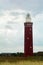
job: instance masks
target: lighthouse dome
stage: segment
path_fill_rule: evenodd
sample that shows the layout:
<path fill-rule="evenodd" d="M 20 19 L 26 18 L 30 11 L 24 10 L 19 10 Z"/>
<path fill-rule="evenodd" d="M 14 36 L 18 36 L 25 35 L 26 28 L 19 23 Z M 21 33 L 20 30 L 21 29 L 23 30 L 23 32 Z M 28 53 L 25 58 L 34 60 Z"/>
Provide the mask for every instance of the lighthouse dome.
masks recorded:
<path fill-rule="evenodd" d="M 29 13 L 26 15 L 26 22 L 31 22 L 31 17 Z"/>

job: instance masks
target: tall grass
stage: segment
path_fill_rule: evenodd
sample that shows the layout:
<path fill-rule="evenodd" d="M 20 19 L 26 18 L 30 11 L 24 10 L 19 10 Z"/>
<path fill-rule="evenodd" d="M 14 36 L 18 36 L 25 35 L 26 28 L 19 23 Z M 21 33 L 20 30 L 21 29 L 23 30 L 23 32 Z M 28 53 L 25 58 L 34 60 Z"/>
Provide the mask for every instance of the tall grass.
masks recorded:
<path fill-rule="evenodd" d="M 23 57 L 0 57 L 0 65 L 43 65 L 43 56 L 35 56 L 31 57 L 25 57 L 27 58 Z"/>
<path fill-rule="evenodd" d="M 43 62 L 41 61 L 37 61 L 39 62 L 35 61 L 34 62 L 32 61 L 25 61 L 15 62 L 11 62 L 5 61 L 7 62 L 0 62 L 0 65 L 43 65 Z"/>

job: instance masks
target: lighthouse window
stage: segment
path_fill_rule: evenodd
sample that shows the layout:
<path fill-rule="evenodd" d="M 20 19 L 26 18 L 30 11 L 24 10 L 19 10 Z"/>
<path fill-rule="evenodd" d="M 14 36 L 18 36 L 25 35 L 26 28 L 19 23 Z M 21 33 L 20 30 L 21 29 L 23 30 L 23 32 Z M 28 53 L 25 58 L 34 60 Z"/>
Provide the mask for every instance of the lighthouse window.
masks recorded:
<path fill-rule="evenodd" d="M 32 48 L 32 46 L 29 47 Z"/>
<path fill-rule="evenodd" d="M 31 27 L 30 30 L 31 32 Z"/>
<path fill-rule="evenodd" d="M 26 38 L 29 39 L 29 37 Z"/>

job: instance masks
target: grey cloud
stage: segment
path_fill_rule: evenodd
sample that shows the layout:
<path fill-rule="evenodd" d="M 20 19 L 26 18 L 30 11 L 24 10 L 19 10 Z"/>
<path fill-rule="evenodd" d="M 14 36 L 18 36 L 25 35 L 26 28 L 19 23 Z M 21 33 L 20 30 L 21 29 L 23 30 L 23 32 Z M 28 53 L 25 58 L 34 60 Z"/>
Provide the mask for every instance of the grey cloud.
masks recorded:
<path fill-rule="evenodd" d="M 42 1 L 36 0 L 24 0 L 26 1 L 22 0 L 2 0 L 0 3 L 0 9 L 4 9 L 7 10 L 12 9 L 10 10 L 15 9 L 19 9 L 30 10 L 36 12 L 40 12 L 40 10 L 43 10 L 42 7 L 43 9 L 43 4 L 42 6 L 43 1 L 41 0 Z M 13 12 L 12 14 L 14 15 Z M 41 2 L 41 3 L 40 4 L 40 2 Z"/>
<path fill-rule="evenodd" d="M 22 51 L 23 52 L 22 50 L 23 50 L 23 47 L 24 47 L 24 41 L 23 41 L 23 28 L 21 28 L 21 26 L 23 27 L 23 25 L 21 25 L 21 26 L 19 25 L 20 23 L 16 24 L 18 31 L 16 37 L 16 38 L 14 33 L 12 34 L 12 36 L 9 37 L 9 35 L 7 36 L 7 35 L 3 34 L 4 35 L 4 37 L 2 35 L 3 38 L 2 41 L 0 41 L 1 44 L 1 48 L 0 48 L 2 51 L 0 51 L 0 52 L 12 52 L 13 51 L 13 52 L 17 52 L 17 51 L 19 52 Z M 15 26 L 14 27 L 16 29 L 16 27 Z M 5 31 L 7 31 L 5 30 Z M 10 49 L 8 50 L 8 49 Z M 14 25 L 15 25 L 15 24 Z M 12 25 L 13 26 L 13 25 Z M 16 51 L 15 51 L 16 50 Z"/>

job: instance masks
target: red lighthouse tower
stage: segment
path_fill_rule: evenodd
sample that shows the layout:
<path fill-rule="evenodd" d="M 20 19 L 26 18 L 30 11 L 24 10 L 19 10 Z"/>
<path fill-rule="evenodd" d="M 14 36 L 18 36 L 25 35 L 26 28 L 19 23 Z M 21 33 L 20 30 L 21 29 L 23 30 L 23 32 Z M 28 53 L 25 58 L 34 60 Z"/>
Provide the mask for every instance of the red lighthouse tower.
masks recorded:
<path fill-rule="evenodd" d="M 29 56 L 33 56 L 33 37 L 32 32 L 32 28 L 33 22 L 32 24 L 30 14 L 27 14 L 26 18 L 26 22 L 24 24 L 24 30 L 25 28 L 24 35 L 24 54 L 26 57 Z"/>

